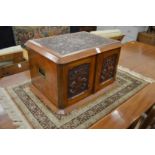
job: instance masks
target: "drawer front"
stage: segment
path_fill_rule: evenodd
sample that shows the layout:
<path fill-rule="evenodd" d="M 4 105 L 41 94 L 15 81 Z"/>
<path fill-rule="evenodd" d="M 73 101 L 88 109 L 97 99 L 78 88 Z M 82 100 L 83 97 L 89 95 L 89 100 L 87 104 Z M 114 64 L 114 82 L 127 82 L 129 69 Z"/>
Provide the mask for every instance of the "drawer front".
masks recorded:
<path fill-rule="evenodd" d="M 120 48 L 116 49 L 112 49 L 114 50 L 104 52 L 98 55 L 97 56 L 96 67 L 95 84 L 95 91 L 97 91 L 110 84 L 115 81 L 117 67 L 120 53 Z"/>
<path fill-rule="evenodd" d="M 21 62 L 17 64 L 13 64 L 8 66 L 4 66 L 1 68 L 0 69 L 0 77 L 3 77 L 15 74 L 21 72 L 25 71 L 29 69 L 29 63 L 26 61 L 22 61 L 24 62 Z"/>
<path fill-rule="evenodd" d="M 23 61 L 23 52 L 17 52 L 19 53 L 14 53 L 0 56 L 0 62 L 11 61 L 15 62 L 13 63 L 18 63 Z"/>
<path fill-rule="evenodd" d="M 74 103 L 88 96 L 93 92 L 93 88 L 95 63 L 95 56 L 93 57 L 91 57 L 76 61 L 68 64 L 64 66 L 63 70 L 64 80 L 64 99 L 65 107 Z"/>

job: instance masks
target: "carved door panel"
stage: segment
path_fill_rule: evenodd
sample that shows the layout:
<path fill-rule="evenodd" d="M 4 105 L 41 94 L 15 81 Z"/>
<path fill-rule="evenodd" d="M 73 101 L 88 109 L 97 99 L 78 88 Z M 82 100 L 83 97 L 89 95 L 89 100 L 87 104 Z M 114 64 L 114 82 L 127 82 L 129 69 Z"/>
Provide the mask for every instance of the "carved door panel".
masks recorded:
<path fill-rule="evenodd" d="M 97 56 L 96 67 L 95 84 L 95 91 L 99 91 L 97 90 L 101 89 L 106 86 L 113 82 L 114 82 L 116 75 L 116 71 L 119 57 L 120 53 L 120 48 L 118 49 L 116 49 L 109 51 L 104 52 L 98 55 Z"/>
<path fill-rule="evenodd" d="M 63 77 L 64 81 L 63 85 L 64 85 L 63 91 L 64 97 L 65 105 L 69 105 L 82 99 L 88 96 L 92 93 L 93 89 L 94 77 L 95 59 L 95 55 L 94 57 L 91 57 L 76 61 L 68 64 L 63 67 Z"/>

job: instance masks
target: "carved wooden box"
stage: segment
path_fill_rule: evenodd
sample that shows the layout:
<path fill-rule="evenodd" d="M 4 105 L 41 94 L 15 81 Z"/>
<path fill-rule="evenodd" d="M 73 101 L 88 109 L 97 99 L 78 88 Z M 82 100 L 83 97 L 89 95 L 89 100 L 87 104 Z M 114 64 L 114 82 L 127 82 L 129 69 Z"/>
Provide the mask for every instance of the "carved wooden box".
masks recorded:
<path fill-rule="evenodd" d="M 85 98 L 87 98 L 111 83 L 115 80 L 116 71 L 120 52 L 121 43 L 118 41 L 110 39 L 106 39 L 86 32 L 80 32 L 76 33 L 62 35 L 33 40 L 29 40 L 25 45 L 29 53 L 30 69 L 33 88 L 34 93 L 38 96 L 46 101 L 47 106 L 54 110 L 57 109 L 65 109 L 69 107 L 73 107 L 78 103 L 79 103 Z"/>

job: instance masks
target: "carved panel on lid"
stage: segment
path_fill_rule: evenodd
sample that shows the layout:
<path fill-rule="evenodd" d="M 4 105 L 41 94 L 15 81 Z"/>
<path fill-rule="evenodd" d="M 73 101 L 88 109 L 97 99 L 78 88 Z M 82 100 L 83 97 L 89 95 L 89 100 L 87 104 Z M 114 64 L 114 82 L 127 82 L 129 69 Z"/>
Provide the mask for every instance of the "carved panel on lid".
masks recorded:
<path fill-rule="evenodd" d="M 109 56 L 105 58 L 104 57 L 102 68 L 100 79 L 100 81 L 101 83 L 113 78 L 114 78 L 115 74 L 115 73 L 117 62 L 118 55 L 116 54 Z"/>
<path fill-rule="evenodd" d="M 90 64 L 88 63 L 84 64 L 83 64 L 75 67 L 70 70 L 69 69 L 68 78 L 68 98 L 71 98 L 79 94 L 88 89 L 89 75 Z"/>

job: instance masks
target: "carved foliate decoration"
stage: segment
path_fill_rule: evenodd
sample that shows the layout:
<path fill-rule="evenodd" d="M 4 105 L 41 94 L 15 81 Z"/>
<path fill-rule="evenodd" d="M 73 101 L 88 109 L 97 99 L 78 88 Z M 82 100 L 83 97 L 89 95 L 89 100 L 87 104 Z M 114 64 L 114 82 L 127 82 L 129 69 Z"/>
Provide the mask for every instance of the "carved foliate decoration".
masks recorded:
<path fill-rule="evenodd" d="M 68 78 L 68 98 L 71 98 L 79 94 L 88 89 L 89 76 L 89 72 L 90 64 L 86 63 L 88 64 L 83 64 L 75 67 L 70 70 L 69 69 Z"/>
<path fill-rule="evenodd" d="M 104 57 L 102 68 L 100 79 L 100 82 L 104 82 L 110 79 L 114 78 L 115 74 L 116 65 L 118 56 L 119 55 L 116 54 L 109 56 L 105 58 Z"/>

